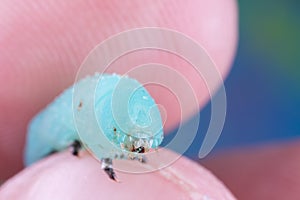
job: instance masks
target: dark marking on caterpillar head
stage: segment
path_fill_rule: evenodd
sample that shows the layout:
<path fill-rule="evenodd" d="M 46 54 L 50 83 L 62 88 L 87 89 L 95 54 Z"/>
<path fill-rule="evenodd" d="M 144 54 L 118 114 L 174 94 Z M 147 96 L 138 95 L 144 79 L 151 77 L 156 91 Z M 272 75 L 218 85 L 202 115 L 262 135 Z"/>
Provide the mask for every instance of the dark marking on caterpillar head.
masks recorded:
<path fill-rule="evenodd" d="M 137 148 L 134 148 L 133 147 L 132 152 L 141 153 L 145 153 L 145 148 L 142 146 L 141 146 Z"/>

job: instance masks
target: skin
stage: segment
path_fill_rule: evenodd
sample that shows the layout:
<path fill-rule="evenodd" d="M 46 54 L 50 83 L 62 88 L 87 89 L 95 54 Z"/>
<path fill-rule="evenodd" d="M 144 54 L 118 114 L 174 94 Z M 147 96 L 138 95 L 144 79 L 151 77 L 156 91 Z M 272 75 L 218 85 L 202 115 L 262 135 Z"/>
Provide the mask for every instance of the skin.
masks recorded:
<path fill-rule="evenodd" d="M 114 34 L 132 28 L 148 26 L 153 26 L 174 29 L 191 37 L 204 46 L 224 78 L 228 74 L 237 44 L 237 9 L 236 2 L 232 0 L 223 0 L 175 1 L 167 0 L 163 1 L 137 0 L 119 3 L 110 0 L 85 2 L 80 0 L 67 4 L 48 3 L 31 0 L 25 3 L 18 0 L 2 0 L 0 4 L 1 29 L 0 34 L 0 81 L 2 86 L 0 90 L 1 97 L 0 102 L 0 160 L 6 165 L 0 165 L 0 179 L 5 180 L 23 168 L 22 160 L 26 128 L 30 119 L 64 89 L 73 83 L 77 71 L 81 63 L 90 50 L 101 41 Z M 121 195 L 127 197 L 143 192 L 143 200 L 156 193 L 167 196 L 188 194 L 186 190 L 178 190 L 178 185 L 169 183 L 159 172 L 138 176 L 127 174 L 121 174 L 120 178 L 124 183 L 121 187 L 112 183 L 100 169 L 100 165 L 88 154 L 84 154 L 80 160 L 68 155 L 69 152 L 54 155 L 24 170 L 6 183 L 0 190 L 0 197 L 5 199 L 18 198 L 20 193 L 24 194 L 21 199 L 49 199 L 51 191 L 56 191 L 54 195 L 68 199 L 72 199 L 73 195 L 77 197 L 88 195 L 108 198 L 112 195 Z M 196 190 L 198 194 L 212 196 L 218 199 L 234 199 L 227 189 L 207 171 L 182 156 L 171 168 L 182 174 L 181 179 L 189 184 L 196 183 Z M 196 75 L 189 65 L 169 55 L 150 52 L 149 57 L 138 52 L 136 60 L 130 54 L 126 61 L 126 66 L 133 66 L 151 61 L 168 65 L 178 70 L 187 77 L 196 93 L 200 106 L 205 105 L 209 98 L 204 82 Z M 164 106 L 169 115 L 165 127 L 166 133 L 180 122 L 180 111 L 173 95 L 166 95 L 164 90 L 149 88 L 150 92 L 157 101 Z M 119 67 L 122 60 L 113 64 L 112 68 L 117 72 L 122 72 Z M 189 115 L 199 111 L 192 108 Z M 88 177 L 89 181 L 83 185 L 84 178 Z M 150 193 L 146 195 L 144 188 Z M 70 176 L 75 178 L 70 182 Z M 158 184 L 147 185 L 153 182 Z"/>
<path fill-rule="evenodd" d="M 207 170 L 186 158 L 182 158 L 170 166 L 160 171 L 139 175 L 124 173 L 118 173 L 118 177 L 121 182 L 119 183 L 109 180 L 106 174 L 100 170 L 99 163 L 84 151 L 79 159 L 70 155 L 68 151 L 46 158 L 43 162 L 39 162 L 31 167 L 24 170 L 16 176 L 8 181 L 0 190 L 0 199 L 20 199 L 20 193 L 14 190 L 22 191 L 21 199 L 28 199 L 32 200 L 39 199 L 92 199 L 96 197 L 103 199 L 135 199 L 140 196 L 143 199 L 164 199 L 168 198 L 175 199 L 199 199 L 204 198 L 223 200 L 233 200 L 235 199 L 219 180 L 218 180 Z M 164 156 L 171 157 L 176 155 L 170 151 L 166 151 Z"/>

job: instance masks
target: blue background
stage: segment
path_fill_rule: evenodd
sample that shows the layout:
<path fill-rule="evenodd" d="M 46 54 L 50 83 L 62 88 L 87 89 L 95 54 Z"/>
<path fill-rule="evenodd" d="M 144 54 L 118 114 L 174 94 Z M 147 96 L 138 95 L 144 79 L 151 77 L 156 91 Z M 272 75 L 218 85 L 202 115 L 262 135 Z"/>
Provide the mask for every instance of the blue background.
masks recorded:
<path fill-rule="evenodd" d="M 300 43 L 300 1 L 264 1 L 255 0 L 251 1 L 239 1 L 239 44 L 236 57 L 231 71 L 225 82 L 227 97 L 227 113 L 225 125 L 220 138 L 213 152 L 223 151 L 229 148 L 256 145 L 274 141 L 291 140 L 300 137 L 300 55 L 299 51 Z M 210 103 L 200 113 L 201 119 L 197 136 L 193 143 L 187 151 L 185 155 L 195 158 L 198 154 L 201 144 L 209 123 L 210 115 Z M 165 145 L 174 136 L 175 130 L 174 133 L 168 136 L 164 141 Z"/>

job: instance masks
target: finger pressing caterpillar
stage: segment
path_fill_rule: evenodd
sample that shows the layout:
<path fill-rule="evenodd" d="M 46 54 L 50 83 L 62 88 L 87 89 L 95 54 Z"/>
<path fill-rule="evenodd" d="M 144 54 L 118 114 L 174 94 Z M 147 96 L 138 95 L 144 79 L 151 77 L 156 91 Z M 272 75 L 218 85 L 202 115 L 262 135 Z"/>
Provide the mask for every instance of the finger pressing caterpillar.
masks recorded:
<path fill-rule="evenodd" d="M 43 110 L 36 115 L 29 124 L 25 152 L 25 164 L 29 165 L 54 152 L 61 151 L 71 146 L 73 155 L 77 156 L 81 148 L 84 148 L 86 143 L 82 141 L 75 124 L 74 113 L 83 113 L 90 102 L 85 101 L 84 94 L 79 98 L 78 102 L 74 102 L 73 96 L 74 88 L 79 87 L 84 88 L 88 88 L 90 84 L 96 82 L 97 86 L 94 92 L 94 102 L 93 109 L 103 134 L 109 140 L 109 144 L 100 141 L 98 145 L 99 149 L 98 155 L 102 162 L 102 169 L 108 174 L 111 179 L 116 179 L 115 173 L 112 166 L 112 160 L 117 159 L 126 159 L 126 158 L 143 160 L 139 156 L 153 148 L 157 148 L 162 141 L 163 137 L 162 121 L 158 107 L 154 100 L 143 86 L 139 82 L 134 79 L 114 74 L 95 74 L 95 75 L 84 78 L 67 89 Z M 130 95 L 129 102 L 125 101 L 122 96 L 126 95 L 127 89 L 131 84 L 139 87 Z M 118 98 L 119 106 L 115 113 L 112 104 L 113 98 Z M 122 81 L 123 87 L 120 96 L 114 97 L 114 95 L 119 88 L 117 86 Z M 130 119 L 126 119 L 124 113 L 123 104 L 128 106 L 126 112 Z M 84 114 L 82 119 L 84 124 L 90 120 Z M 93 131 L 93 127 L 85 127 L 86 130 Z M 119 147 L 111 153 L 112 146 Z"/>

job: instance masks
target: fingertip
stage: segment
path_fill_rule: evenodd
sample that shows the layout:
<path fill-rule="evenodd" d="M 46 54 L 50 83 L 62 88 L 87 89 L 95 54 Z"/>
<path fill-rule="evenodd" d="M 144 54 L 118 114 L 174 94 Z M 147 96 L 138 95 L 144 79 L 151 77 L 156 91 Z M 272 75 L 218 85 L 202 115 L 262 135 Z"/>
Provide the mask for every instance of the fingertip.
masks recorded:
<path fill-rule="evenodd" d="M 83 153 L 79 158 L 69 155 L 69 152 L 64 152 L 49 157 L 25 169 L 4 184 L 0 189 L 0 199 L 28 199 L 32 200 L 37 199 L 92 199 L 96 198 L 111 199 L 134 199 L 138 198 L 143 199 L 176 199 L 180 198 L 201 199 L 219 199 L 230 200 L 235 199 L 222 183 L 218 180 L 209 172 L 197 164 L 183 157 L 171 165 L 161 170 L 152 173 L 138 174 L 134 174 L 118 172 L 119 183 L 110 180 L 102 170 L 98 162 L 87 153 Z M 166 154 L 171 156 L 175 154 L 168 151 Z"/>

